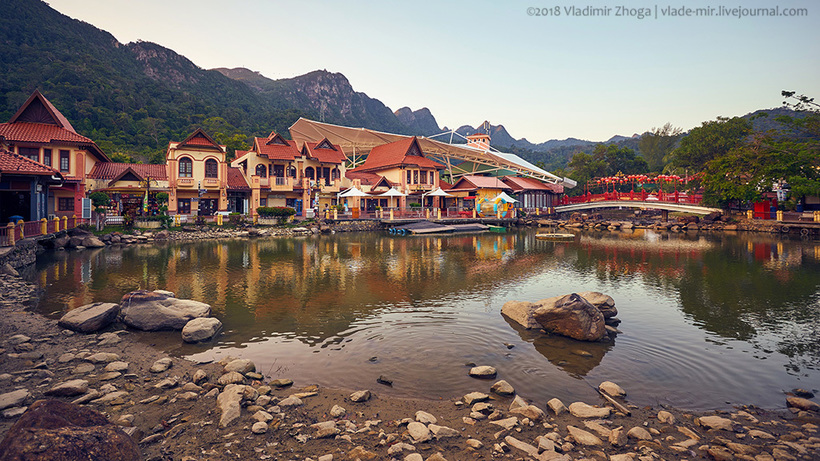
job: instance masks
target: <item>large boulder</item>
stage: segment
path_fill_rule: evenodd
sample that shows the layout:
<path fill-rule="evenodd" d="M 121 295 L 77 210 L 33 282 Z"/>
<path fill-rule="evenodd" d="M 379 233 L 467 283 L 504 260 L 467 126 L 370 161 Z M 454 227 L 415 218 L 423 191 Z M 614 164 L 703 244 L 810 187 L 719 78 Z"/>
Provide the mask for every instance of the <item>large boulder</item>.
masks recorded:
<path fill-rule="evenodd" d="M 578 294 L 573 294 L 543 300 L 538 303 L 540 307 L 536 309 L 533 315 L 536 321 L 547 331 L 569 337 L 577 340 L 590 341 L 600 341 L 606 333 L 603 313 Z"/>
<path fill-rule="evenodd" d="M 598 292 L 583 292 L 578 294 L 601 311 L 605 319 L 611 318 L 617 316 L 618 312 L 615 306 L 615 302 L 613 298 L 605 294 Z"/>
<path fill-rule="evenodd" d="M 120 302 L 120 320 L 127 325 L 135 328 L 148 331 L 165 330 L 181 330 L 191 320 L 195 318 L 208 317 L 211 311 L 211 306 L 197 301 L 180 299 L 170 296 L 165 293 L 138 290 L 125 295 Z"/>
<path fill-rule="evenodd" d="M 100 413 L 94 410 L 69 403 L 55 400 L 37 400 L 8 431 L 0 446 L 0 459 L 7 460 L 45 461 L 92 460 L 110 460 L 135 461 L 141 459 L 137 443 L 117 426 Z"/>
<path fill-rule="evenodd" d="M 502 306 L 501 313 L 503 315 L 527 329 L 540 328 L 540 324 L 534 319 L 533 314 L 538 305 L 530 302 L 514 301 L 509 301 Z"/>
<path fill-rule="evenodd" d="M 70 330 L 86 333 L 94 332 L 105 327 L 115 320 L 119 312 L 119 305 L 112 303 L 91 303 L 72 310 L 65 314 L 59 321 L 59 325 Z"/>
<path fill-rule="evenodd" d="M 98 237 L 91 235 L 83 239 L 82 246 L 89 248 L 93 248 L 106 247 L 105 243 L 101 241 Z"/>
<path fill-rule="evenodd" d="M 189 321 L 183 328 L 181 334 L 183 341 L 190 343 L 195 343 L 210 340 L 222 329 L 222 322 L 215 318 L 210 317 L 206 318 L 196 318 Z"/>

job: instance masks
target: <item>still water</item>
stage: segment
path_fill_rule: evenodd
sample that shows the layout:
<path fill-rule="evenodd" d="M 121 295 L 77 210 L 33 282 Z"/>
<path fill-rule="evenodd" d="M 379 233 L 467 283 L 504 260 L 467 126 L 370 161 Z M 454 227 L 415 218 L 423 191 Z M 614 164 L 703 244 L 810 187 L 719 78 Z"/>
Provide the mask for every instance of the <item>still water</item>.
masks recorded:
<path fill-rule="evenodd" d="M 39 260 L 35 277 L 45 291 L 38 310 L 54 318 L 77 306 L 97 301 L 116 302 L 127 292 L 138 289 L 161 289 L 213 305 L 213 314 L 223 322 L 226 331 L 212 344 L 183 345 L 178 332 L 132 333 L 170 353 L 201 361 L 216 360 L 229 355 L 252 359 L 260 372 L 271 378 L 289 377 L 299 385 L 314 384 L 352 389 L 368 388 L 386 395 L 428 398 L 453 398 L 475 390 L 487 391 L 490 383 L 467 377 L 467 363 L 493 366 L 523 396 L 542 406 L 547 399 L 596 401 L 592 386 L 609 379 L 626 388 L 631 402 L 641 405 L 669 404 L 688 409 L 724 408 L 741 402 L 774 409 L 784 405 L 783 390 L 820 387 L 820 241 L 761 235 L 661 234 L 642 230 L 626 233 L 584 233 L 578 242 L 561 243 L 536 240 L 534 229 L 506 234 L 404 237 L 373 233 L 340 234 L 293 238 L 210 241 L 53 253 Z M 601 291 L 615 298 L 623 333 L 608 343 L 585 343 L 524 330 L 501 317 L 500 308 L 508 300 L 532 301 L 579 291 Z M 380 374 L 394 380 L 393 388 L 375 383 Z"/>

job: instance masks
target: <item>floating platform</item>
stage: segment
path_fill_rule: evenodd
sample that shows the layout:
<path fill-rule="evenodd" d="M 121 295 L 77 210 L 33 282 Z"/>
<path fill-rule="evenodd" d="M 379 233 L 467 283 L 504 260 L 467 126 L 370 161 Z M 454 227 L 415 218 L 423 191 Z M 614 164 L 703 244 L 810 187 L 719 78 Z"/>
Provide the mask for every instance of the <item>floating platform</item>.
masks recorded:
<path fill-rule="evenodd" d="M 577 238 L 576 234 L 568 233 L 540 233 L 535 236 L 538 240 L 557 241 L 573 241 Z"/>
<path fill-rule="evenodd" d="M 507 232 L 507 228 L 503 226 L 489 225 L 488 227 L 490 232 L 499 233 L 505 233 Z"/>
<path fill-rule="evenodd" d="M 427 221 L 416 222 L 390 228 L 389 232 L 395 234 L 429 234 L 444 233 L 467 232 L 484 232 L 488 230 L 490 226 L 478 223 L 458 224 L 440 224 Z"/>

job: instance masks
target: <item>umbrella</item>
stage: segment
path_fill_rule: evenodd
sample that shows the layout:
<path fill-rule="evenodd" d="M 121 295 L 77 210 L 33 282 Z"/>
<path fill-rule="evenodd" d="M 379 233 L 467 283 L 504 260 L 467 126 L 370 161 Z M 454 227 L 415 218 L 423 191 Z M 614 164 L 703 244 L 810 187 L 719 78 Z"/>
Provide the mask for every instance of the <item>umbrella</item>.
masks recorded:
<path fill-rule="evenodd" d="M 405 194 L 404 194 L 397 190 L 393 188 L 392 188 L 386 192 L 382 193 L 377 196 L 384 197 L 403 197 L 407 195 Z"/>
<path fill-rule="evenodd" d="M 337 194 L 338 198 L 359 197 L 365 197 L 369 196 L 369 195 L 360 190 L 355 187 L 353 187 L 342 193 Z"/>
<path fill-rule="evenodd" d="M 445 197 L 452 196 L 452 194 L 447 193 L 440 188 L 440 187 L 435 190 L 431 192 L 424 194 L 423 195 L 423 196 L 436 197 Z"/>

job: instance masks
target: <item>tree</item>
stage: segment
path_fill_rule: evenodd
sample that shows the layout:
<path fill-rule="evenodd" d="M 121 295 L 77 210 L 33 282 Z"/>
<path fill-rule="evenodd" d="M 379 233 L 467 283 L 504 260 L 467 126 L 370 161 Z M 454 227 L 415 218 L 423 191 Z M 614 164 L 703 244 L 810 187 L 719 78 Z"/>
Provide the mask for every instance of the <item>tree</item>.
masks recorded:
<path fill-rule="evenodd" d="M 673 127 L 671 123 L 666 123 L 662 128 L 653 128 L 642 136 L 639 142 L 639 150 L 640 154 L 646 161 L 650 171 L 661 172 L 666 163 L 666 157 L 671 153 L 678 141 L 682 132 L 682 128 Z"/>
<path fill-rule="evenodd" d="M 98 231 L 101 230 L 101 217 L 106 212 L 105 208 L 109 206 L 111 201 L 109 196 L 105 193 L 100 191 L 90 193 L 89 198 L 95 208 L 94 210 L 97 214 L 96 219 L 96 228 Z"/>
<path fill-rule="evenodd" d="M 671 164 L 677 167 L 689 169 L 700 172 L 708 162 L 727 154 L 731 150 L 741 145 L 752 129 L 751 124 L 746 120 L 738 117 L 728 118 L 718 116 L 717 120 L 704 122 L 702 126 L 692 129 L 689 134 L 682 138 L 679 145 L 671 154 Z"/>
<path fill-rule="evenodd" d="M 595 159 L 592 155 L 581 152 L 578 152 L 572 156 L 567 166 L 570 178 L 576 181 L 580 184 L 584 184 L 590 182 L 593 178 L 606 175 L 607 164 L 602 160 Z M 568 192 L 569 195 L 575 195 L 583 193 L 583 188 L 576 187 Z"/>
<path fill-rule="evenodd" d="M 630 148 L 612 144 L 606 145 L 600 144 L 595 147 L 592 155 L 594 159 L 604 162 L 606 167 L 603 175 L 614 175 L 619 172 L 625 174 L 639 174 L 648 172 L 648 164 L 644 159 L 636 155 L 635 151 Z"/>

